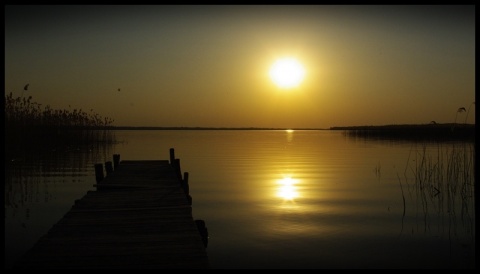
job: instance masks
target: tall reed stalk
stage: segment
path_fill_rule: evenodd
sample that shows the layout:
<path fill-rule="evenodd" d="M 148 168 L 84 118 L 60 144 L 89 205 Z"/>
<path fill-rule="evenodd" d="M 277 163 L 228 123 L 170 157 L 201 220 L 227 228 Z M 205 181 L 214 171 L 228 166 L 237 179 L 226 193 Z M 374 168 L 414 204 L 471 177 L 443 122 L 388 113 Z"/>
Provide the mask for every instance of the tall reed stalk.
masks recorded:
<path fill-rule="evenodd" d="M 426 145 L 417 150 L 412 160 L 408 161 L 405 171 L 405 178 L 411 195 L 415 196 L 415 200 L 424 212 L 425 230 L 429 226 L 428 221 L 430 214 L 435 214 L 443 218 L 446 214 L 455 224 L 460 210 L 460 219 L 465 229 L 475 238 L 474 218 L 475 214 L 475 196 L 474 198 L 475 178 L 474 160 L 475 154 L 475 142 L 454 142 L 447 144 L 437 143 L 436 152 L 433 148 L 428 149 Z M 402 197 L 404 198 L 403 187 L 402 189 Z M 405 209 L 405 199 L 404 201 L 404 211 Z"/>

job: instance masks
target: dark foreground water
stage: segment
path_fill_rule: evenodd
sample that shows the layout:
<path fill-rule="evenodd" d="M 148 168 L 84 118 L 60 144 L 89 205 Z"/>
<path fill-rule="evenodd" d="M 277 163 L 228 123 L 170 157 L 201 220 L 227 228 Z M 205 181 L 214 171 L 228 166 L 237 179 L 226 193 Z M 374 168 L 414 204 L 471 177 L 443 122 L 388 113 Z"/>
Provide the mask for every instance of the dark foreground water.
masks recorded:
<path fill-rule="evenodd" d="M 175 148 L 176 157 L 180 159 L 182 172 L 188 172 L 194 219 L 205 219 L 210 236 L 207 250 L 212 268 L 452 268 L 456 269 L 475 268 L 475 228 L 473 143 L 433 143 L 380 141 L 346 137 L 341 131 L 317 130 L 293 131 L 271 130 L 134 130 L 115 132 L 118 144 L 104 147 L 76 148 L 13 159 L 6 164 L 5 187 L 5 260 L 7 269 L 69 210 L 73 203 L 95 187 L 94 164 L 112 160 L 112 154 L 120 154 L 123 160 L 169 159 L 169 148 Z"/>

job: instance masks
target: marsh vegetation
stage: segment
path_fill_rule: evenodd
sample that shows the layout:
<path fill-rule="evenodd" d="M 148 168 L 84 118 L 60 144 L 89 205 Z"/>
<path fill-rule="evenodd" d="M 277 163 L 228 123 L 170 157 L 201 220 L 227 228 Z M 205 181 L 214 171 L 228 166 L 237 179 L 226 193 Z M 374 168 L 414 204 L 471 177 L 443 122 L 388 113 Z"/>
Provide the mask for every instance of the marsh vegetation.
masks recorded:
<path fill-rule="evenodd" d="M 441 124 L 433 123 L 421 125 L 398 125 L 341 127 L 331 128 L 335 130 L 344 130 L 343 135 L 354 140 L 373 141 L 392 144 L 402 143 L 410 146 L 409 156 L 402 170 L 397 172 L 397 177 L 403 205 L 402 224 L 403 220 L 413 215 L 417 217 L 418 227 L 423 227 L 423 232 L 432 231 L 439 235 L 445 234 L 451 242 L 457 241 L 462 243 L 463 248 L 475 248 L 470 244 L 475 242 L 475 124 L 455 123 Z M 380 165 L 374 168 L 376 172 L 380 172 Z M 402 226 L 402 233 L 414 233 L 410 231 L 404 231 Z"/>
<path fill-rule="evenodd" d="M 450 220 L 456 220 L 459 218 L 472 237 L 475 237 L 474 223 L 475 217 L 474 206 L 475 202 L 474 198 L 475 186 L 475 143 L 468 143 L 463 143 L 437 144 L 436 150 L 430 149 L 425 146 L 415 150 L 409 158 L 406 165 L 403 177 L 399 176 L 399 180 L 402 190 L 402 195 L 409 195 L 410 198 L 414 197 L 416 202 L 416 208 L 421 210 L 426 219 L 432 215 L 446 217 Z M 403 192 L 405 186 L 407 193 Z"/>
<path fill-rule="evenodd" d="M 431 123 L 429 124 L 408 124 L 373 126 L 359 126 L 337 127 L 332 127 L 331 130 L 343 130 L 348 137 L 355 138 L 365 138 L 381 140 L 394 140 L 423 141 L 465 141 L 470 142 L 475 141 L 475 124 L 467 124 L 445 123 L 443 124 Z"/>
<path fill-rule="evenodd" d="M 105 144 L 115 142 L 113 131 L 111 130 L 114 120 L 108 117 L 103 117 L 91 109 L 89 113 L 80 109 L 53 109 L 48 105 L 43 107 L 42 105 L 33 101 L 32 96 L 26 97 L 15 97 L 11 93 L 5 96 L 5 159 L 9 161 L 26 156 L 22 152 L 29 151 L 29 155 L 33 151 L 40 150 L 45 151 L 72 150 L 84 148 L 91 149 L 96 146 Z"/>

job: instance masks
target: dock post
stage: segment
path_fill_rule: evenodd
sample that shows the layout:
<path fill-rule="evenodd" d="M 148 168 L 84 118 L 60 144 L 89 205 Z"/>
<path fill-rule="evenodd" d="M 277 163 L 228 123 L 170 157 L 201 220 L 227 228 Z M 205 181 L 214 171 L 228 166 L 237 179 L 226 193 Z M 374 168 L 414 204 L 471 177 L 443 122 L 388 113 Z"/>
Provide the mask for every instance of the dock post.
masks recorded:
<path fill-rule="evenodd" d="M 208 229 L 204 220 L 195 220 L 195 222 L 197 226 L 197 228 L 201 236 L 205 247 L 209 246 L 208 245 Z"/>
<path fill-rule="evenodd" d="M 120 162 L 120 154 L 113 154 L 113 158 L 114 168 L 115 169 L 117 168 Z"/>
<path fill-rule="evenodd" d="M 179 180 L 180 180 L 180 185 L 182 182 L 182 177 L 180 163 L 180 159 L 174 159 L 174 164 L 173 166 Z"/>
<path fill-rule="evenodd" d="M 174 165 L 175 155 L 174 148 L 170 148 L 169 153 L 170 151 L 170 164 L 173 165 Z"/>
<path fill-rule="evenodd" d="M 104 179 L 103 166 L 103 164 L 99 163 L 101 164 L 95 164 L 95 170 L 96 182 L 98 183 Z"/>
<path fill-rule="evenodd" d="M 184 178 L 182 182 L 182 187 L 186 195 L 189 195 L 189 186 L 188 182 L 189 174 L 188 172 L 184 172 Z"/>
<path fill-rule="evenodd" d="M 111 161 L 107 161 L 106 163 L 105 161 L 105 167 L 107 176 L 113 172 L 113 166 Z"/>

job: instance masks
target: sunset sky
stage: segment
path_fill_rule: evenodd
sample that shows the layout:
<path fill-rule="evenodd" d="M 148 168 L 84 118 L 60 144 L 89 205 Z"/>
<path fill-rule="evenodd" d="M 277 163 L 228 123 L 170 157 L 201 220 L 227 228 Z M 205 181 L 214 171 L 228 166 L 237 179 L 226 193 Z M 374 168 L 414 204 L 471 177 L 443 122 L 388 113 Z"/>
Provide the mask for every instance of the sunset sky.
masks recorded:
<path fill-rule="evenodd" d="M 433 120 L 439 123 L 454 123 L 458 108 L 465 107 L 470 112 L 459 113 L 457 121 L 475 123 L 475 6 L 207 6 L 7 6 L 5 10 L 5 95 L 11 92 L 17 96 L 33 96 L 33 101 L 59 109 L 80 109 L 113 118 L 116 126 L 254 127 L 309 128 L 327 128 L 335 126 L 428 123 Z M 273 63 L 281 57 L 294 58 L 303 65 L 305 76 L 299 85 L 289 89 L 279 87 L 270 79 L 269 70 Z M 23 93 L 24 84 L 30 84 L 29 89 Z"/>

